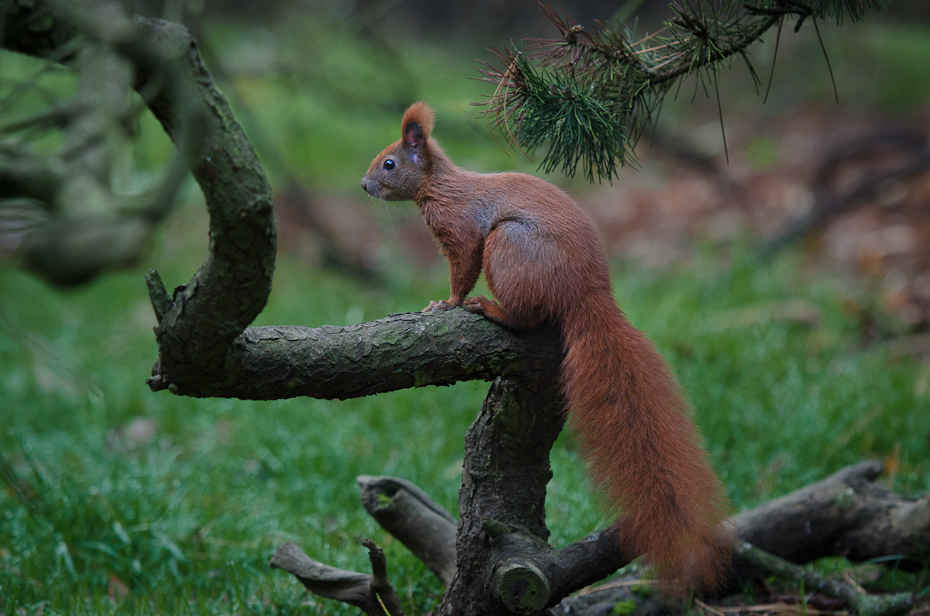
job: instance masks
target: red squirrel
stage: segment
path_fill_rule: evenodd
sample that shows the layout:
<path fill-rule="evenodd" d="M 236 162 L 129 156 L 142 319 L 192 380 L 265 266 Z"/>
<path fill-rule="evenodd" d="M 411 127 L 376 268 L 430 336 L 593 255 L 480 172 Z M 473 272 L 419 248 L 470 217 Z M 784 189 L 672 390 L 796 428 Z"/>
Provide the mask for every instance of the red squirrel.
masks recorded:
<path fill-rule="evenodd" d="M 722 579 L 727 558 L 725 521 L 726 505 L 719 482 L 708 463 L 697 432 L 669 366 L 642 332 L 632 326 L 614 301 L 607 262 L 591 220 L 564 191 L 538 178 L 522 173 L 479 174 L 456 167 L 431 136 L 435 112 L 422 101 L 408 107 L 401 122 L 401 139 L 385 148 L 372 162 L 360 185 L 370 196 L 391 201 L 414 200 L 450 266 L 450 299 L 430 302 L 423 312 L 460 307 L 509 328 L 528 329 L 548 322 L 559 326 L 565 355 L 560 370 L 560 381 L 570 420 L 595 488 L 607 506 L 622 512 L 614 526 L 630 558 L 643 555 L 667 589 L 711 589 Z M 466 298 L 482 271 L 496 302 L 481 296 Z"/>

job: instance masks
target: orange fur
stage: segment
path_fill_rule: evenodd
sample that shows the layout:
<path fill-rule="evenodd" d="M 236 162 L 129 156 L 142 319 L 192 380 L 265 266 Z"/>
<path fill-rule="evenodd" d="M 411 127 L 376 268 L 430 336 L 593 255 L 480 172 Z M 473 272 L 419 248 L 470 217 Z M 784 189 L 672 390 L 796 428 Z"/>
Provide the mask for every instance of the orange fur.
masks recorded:
<path fill-rule="evenodd" d="M 631 558 L 641 555 L 655 568 L 666 589 L 711 588 L 721 581 L 727 558 L 727 534 L 723 526 L 727 506 L 670 369 L 646 336 L 630 324 L 614 301 L 607 263 L 592 223 L 572 199 L 561 190 L 533 176 L 514 173 L 478 174 L 455 167 L 431 136 L 435 113 L 423 102 L 412 105 L 402 117 L 402 138 L 375 157 L 361 185 L 374 198 L 415 201 L 449 263 L 451 294 L 447 301 L 431 302 L 425 311 L 461 306 L 511 328 L 531 328 L 546 322 L 559 325 L 566 356 L 561 367 L 561 382 L 571 421 L 594 484 L 605 504 L 621 516 L 615 525 Z M 466 298 L 483 270 L 496 302 L 483 297 Z"/>

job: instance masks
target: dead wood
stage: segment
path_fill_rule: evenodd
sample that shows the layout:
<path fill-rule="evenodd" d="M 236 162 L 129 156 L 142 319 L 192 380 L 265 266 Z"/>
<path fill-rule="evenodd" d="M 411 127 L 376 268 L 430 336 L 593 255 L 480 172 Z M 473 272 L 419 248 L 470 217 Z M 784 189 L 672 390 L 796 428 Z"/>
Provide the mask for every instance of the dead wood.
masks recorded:
<path fill-rule="evenodd" d="M 399 478 L 385 477 L 359 476 L 357 481 L 361 488 L 361 498 L 364 508 L 383 528 L 400 541 L 435 574 L 447 588 L 455 575 L 455 546 L 457 522 L 454 517 L 431 499 L 419 488 L 410 482 Z"/>
<path fill-rule="evenodd" d="M 841 470 L 826 479 L 739 515 L 733 519 L 739 539 L 794 563 L 803 563 L 827 556 L 841 556 L 859 562 L 890 555 L 899 555 L 901 567 L 912 567 L 927 558 L 923 546 L 930 545 L 930 497 L 917 499 L 900 496 L 874 483 L 884 470 L 880 461 L 867 461 Z"/>
<path fill-rule="evenodd" d="M 728 587 L 733 588 L 770 575 L 805 584 L 805 588 L 837 599 L 855 613 L 890 616 L 908 611 L 913 606 L 913 595 L 868 596 L 845 581 L 830 579 L 797 565 L 828 556 L 843 556 L 859 562 L 897 554 L 899 562 L 884 561 L 906 569 L 926 561 L 921 546 L 930 545 L 930 496 L 919 499 L 903 497 L 874 483 L 883 471 L 880 461 L 868 461 L 843 469 L 825 479 L 730 519 L 737 538 L 735 545 L 736 561 Z M 535 613 L 585 586 L 608 576 L 629 561 L 622 556 L 619 537 L 609 529 L 557 550 L 495 519 L 486 517 L 481 529 L 496 557 L 488 585 L 511 613 Z M 364 506 L 389 533 L 394 534 L 447 585 L 455 575 L 454 518 L 410 482 L 390 477 L 359 477 Z M 667 602 L 648 592 L 631 592 L 631 587 L 644 584 L 639 571 L 597 590 L 563 600 L 556 612 L 560 614 L 594 614 L 621 601 L 635 601 L 639 614 L 672 609 Z M 441 574 L 434 565 L 441 562 Z"/>
<path fill-rule="evenodd" d="M 381 549 L 376 546 L 372 540 L 367 538 L 362 540 L 362 545 L 368 549 L 373 573 L 368 575 L 340 569 L 322 564 L 308 557 L 294 543 L 285 543 L 277 549 L 269 564 L 270 568 L 278 568 L 293 574 L 311 592 L 321 597 L 337 600 L 358 607 L 371 616 L 403 616 L 403 611 L 395 591 L 387 578 L 385 558 Z"/>

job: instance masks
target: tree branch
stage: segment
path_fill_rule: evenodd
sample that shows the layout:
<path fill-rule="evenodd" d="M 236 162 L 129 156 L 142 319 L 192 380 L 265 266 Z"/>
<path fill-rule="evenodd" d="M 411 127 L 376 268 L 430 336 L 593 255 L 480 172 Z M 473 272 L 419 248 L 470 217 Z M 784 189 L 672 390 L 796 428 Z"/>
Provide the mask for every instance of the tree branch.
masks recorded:
<path fill-rule="evenodd" d="M 829 556 L 841 556 L 858 563 L 895 554 L 900 559 L 889 563 L 906 569 L 918 567 L 928 559 L 925 546 L 930 545 L 930 495 L 920 499 L 904 497 L 879 486 L 874 480 L 882 474 L 882 462 L 872 460 L 845 468 L 823 480 L 731 518 L 737 545 L 747 543 L 792 563 L 805 563 Z M 602 556 L 592 558 L 588 552 L 611 553 L 596 545 L 602 541 L 613 542 L 617 540 L 609 531 L 603 531 L 563 549 L 559 557 L 565 570 L 583 569 L 593 562 L 605 568 L 617 568 L 625 564 L 622 558 L 606 559 Z M 738 579 L 752 580 L 760 573 L 738 561 L 730 584 L 735 585 Z"/>
<path fill-rule="evenodd" d="M 158 368 L 180 385 L 188 381 L 196 383 L 222 366 L 229 347 L 262 310 L 270 293 L 276 246 L 271 189 L 252 146 L 234 117 L 225 98 L 215 85 L 198 52 L 193 38 L 183 26 L 149 18 L 138 22 L 141 38 L 156 43 L 159 54 L 178 59 L 192 89 L 196 115 L 203 118 L 201 143 L 191 162 L 191 171 L 203 191 L 210 216 L 210 250 L 199 270 L 188 283 L 174 293 L 173 304 L 155 330 L 160 350 Z M 146 103 L 177 143 L 180 117 L 169 92 L 160 90 Z M 136 88 L 143 88 L 154 76 L 144 57 L 139 57 L 140 81 Z"/>
<path fill-rule="evenodd" d="M 403 616 L 403 611 L 395 591 L 386 578 L 386 567 L 383 553 L 371 539 L 363 539 L 362 544 L 368 549 L 373 571 L 372 576 L 325 565 L 308 557 L 294 543 L 285 543 L 277 549 L 269 564 L 270 568 L 279 568 L 292 574 L 311 592 L 321 597 L 337 600 L 359 608 L 370 616 Z"/>
<path fill-rule="evenodd" d="M 199 397 L 226 397 L 261 400 L 280 399 L 302 396 L 327 399 L 344 399 L 427 385 L 447 385 L 466 380 L 489 380 L 502 375 L 522 375 L 531 380 L 561 360 L 561 347 L 556 332 L 512 332 L 460 309 L 429 313 L 396 314 L 379 320 L 346 327 L 325 326 L 320 328 L 271 326 L 247 329 L 233 344 L 223 363 L 216 372 L 168 372 L 164 370 L 148 381 L 153 389 L 162 389 L 171 384 L 175 394 Z"/>
<path fill-rule="evenodd" d="M 930 544 L 930 497 L 918 499 L 902 497 L 873 482 L 882 472 L 882 462 L 872 460 L 843 469 L 826 479 L 737 516 L 733 519 L 739 539 L 795 563 L 802 563 L 826 556 L 843 556 L 855 561 L 864 561 L 882 556 L 900 555 L 901 566 L 909 567 L 928 558 L 924 547 Z"/>
<path fill-rule="evenodd" d="M 366 511 L 390 534 L 399 540 L 436 575 L 446 588 L 450 585 L 456 570 L 455 562 L 456 520 L 447 512 L 432 500 L 419 488 L 410 482 L 399 478 L 361 476 L 356 479 L 361 488 L 361 500 Z"/>

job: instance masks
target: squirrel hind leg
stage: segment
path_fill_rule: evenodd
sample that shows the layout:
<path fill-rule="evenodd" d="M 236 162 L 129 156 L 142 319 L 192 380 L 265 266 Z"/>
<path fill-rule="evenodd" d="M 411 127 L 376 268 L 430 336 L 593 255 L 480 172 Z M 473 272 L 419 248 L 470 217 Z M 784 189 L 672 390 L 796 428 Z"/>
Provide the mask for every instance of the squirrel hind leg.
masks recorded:
<path fill-rule="evenodd" d="M 532 225 L 520 220 L 508 220 L 495 226 L 488 235 L 484 246 L 482 267 L 488 287 L 497 300 L 498 304 L 477 297 L 474 311 L 484 314 L 491 320 L 515 329 L 529 329 L 550 321 L 557 321 L 564 312 L 566 296 L 575 297 L 574 282 L 567 274 L 566 254 L 558 242 Z"/>

